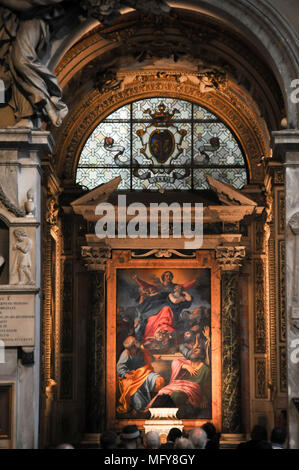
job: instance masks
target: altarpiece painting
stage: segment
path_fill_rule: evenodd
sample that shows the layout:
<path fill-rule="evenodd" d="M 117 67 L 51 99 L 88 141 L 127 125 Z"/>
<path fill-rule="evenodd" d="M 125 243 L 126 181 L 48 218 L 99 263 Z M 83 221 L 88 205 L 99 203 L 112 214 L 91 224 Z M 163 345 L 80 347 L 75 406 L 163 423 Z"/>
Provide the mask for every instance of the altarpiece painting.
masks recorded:
<path fill-rule="evenodd" d="M 215 388 L 219 375 L 219 351 L 217 347 L 219 336 L 216 311 L 219 300 L 217 278 L 211 266 L 200 266 L 196 259 L 178 260 L 131 259 L 124 267 L 119 267 L 113 261 L 108 279 L 108 348 L 110 342 L 113 359 L 108 353 L 110 366 L 107 372 L 114 386 L 108 391 L 113 393 L 113 401 L 109 392 L 108 406 L 115 420 L 147 419 L 150 415 L 149 408 L 177 408 L 177 418 L 185 420 L 213 420 L 219 407 L 212 398 L 218 392 Z M 207 254 L 206 262 L 210 259 Z"/>

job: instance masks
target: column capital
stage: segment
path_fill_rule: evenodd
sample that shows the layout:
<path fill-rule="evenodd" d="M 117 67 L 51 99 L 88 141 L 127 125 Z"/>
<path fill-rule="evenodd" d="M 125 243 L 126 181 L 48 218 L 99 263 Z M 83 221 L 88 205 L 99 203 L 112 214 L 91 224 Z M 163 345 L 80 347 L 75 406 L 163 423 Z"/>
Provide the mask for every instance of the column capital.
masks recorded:
<path fill-rule="evenodd" d="M 108 260 L 111 256 L 111 249 L 106 247 L 98 246 L 81 246 L 81 254 L 85 267 L 90 271 L 106 271 L 106 265 Z"/>
<path fill-rule="evenodd" d="M 241 266 L 244 259 L 246 255 L 246 250 L 245 246 L 218 246 L 216 249 L 216 259 L 221 267 L 222 271 L 238 271 Z"/>

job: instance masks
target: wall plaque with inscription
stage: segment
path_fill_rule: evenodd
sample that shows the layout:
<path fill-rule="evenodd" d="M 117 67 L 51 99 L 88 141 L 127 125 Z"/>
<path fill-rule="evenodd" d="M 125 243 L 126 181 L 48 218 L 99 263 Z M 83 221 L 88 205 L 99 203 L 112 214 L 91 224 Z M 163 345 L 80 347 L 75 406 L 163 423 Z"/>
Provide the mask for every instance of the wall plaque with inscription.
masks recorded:
<path fill-rule="evenodd" d="M 4 341 L 5 347 L 12 346 L 34 346 L 34 325 L 35 299 L 33 294 L 0 294 L 0 340 Z"/>

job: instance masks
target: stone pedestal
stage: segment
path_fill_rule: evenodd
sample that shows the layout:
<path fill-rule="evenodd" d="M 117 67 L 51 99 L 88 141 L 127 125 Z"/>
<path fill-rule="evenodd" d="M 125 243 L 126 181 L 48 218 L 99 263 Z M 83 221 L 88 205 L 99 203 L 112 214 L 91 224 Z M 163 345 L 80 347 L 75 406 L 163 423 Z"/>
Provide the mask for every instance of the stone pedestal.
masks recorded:
<path fill-rule="evenodd" d="M 299 412 L 295 404 L 295 400 L 299 398 L 299 376 L 298 372 L 299 362 L 299 292 L 298 288 L 299 280 L 299 194 L 298 190 L 299 176 L 299 130 L 284 130 L 286 131 L 274 132 L 272 136 L 273 157 L 276 159 L 285 159 L 285 201 L 286 219 L 285 234 L 286 256 L 286 312 L 287 346 L 288 406 L 289 447 L 294 449 L 299 447 Z"/>
<path fill-rule="evenodd" d="M 11 437 L 7 447 L 26 449 L 36 448 L 38 444 L 39 405 L 40 341 L 40 308 L 41 262 L 40 226 L 41 218 L 41 188 L 40 155 L 51 153 L 53 142 L 49 132 L 20 129 L 1 129 L 0 134 L 0 217 L 2 224 L 1 230 L 8 230 L 8 250 L 3 243 L 0 250 L 8 270 L 8 276 L 5 283 L 0 283 L 0 296 L 1 300 L 0 311 L 0 337 L 8 348 L 6 358 L 7 363 L 0 366 L 0 386 L 5 383 L 13 387 L 11 406 Z"/>

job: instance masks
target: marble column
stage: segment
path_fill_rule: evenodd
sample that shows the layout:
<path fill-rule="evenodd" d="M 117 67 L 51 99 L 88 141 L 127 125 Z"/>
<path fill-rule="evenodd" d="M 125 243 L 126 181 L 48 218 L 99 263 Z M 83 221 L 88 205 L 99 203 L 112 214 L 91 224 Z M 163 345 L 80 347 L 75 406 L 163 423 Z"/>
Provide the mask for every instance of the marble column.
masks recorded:
<path fill-rule="evenodd" d="M 4 282 L 0 282 L 1 310 L 0 314 L 2 319 L 0 331 L 5 343 L 9 347 L 8 362 L 4 368 L 0 367 L 0 382 L 12 384 L 13 390 L 11 407 L 13 415 L 11 447 L 22 449 L 38 448 L 40 381 L 40 351 L 41 253 L 40 231 L 41 217 L 41 156 L 52 153 L 54 141 L 49 132 L 23 129 L 0 129 L 0 220 L 8 229 L 9 248 L 5 255 L 8 277 Z M 5 244 L 1 234 L 0 252 L 5 252 Z M 7 331 L 3 326 L 7 323 Z"/>
<path fill-rule="evenodd" d="M 242 260 L 245 255 L 245 247 L 219 246 L 216 251 L 216 257 L 222 271 L 221 287 L 222 321 L 221 319 L 222 339 L 222 434 L 240 434 L 242 430 L 241 374 L 241 361 L 240 357 L 241 353 L 240 321 L 239 312 L 240 305 L 239 296 L 239 270 Z"/>
<path fill-rule="evenodd" d="M 299 447 L 299 411 L 296 406 L 296 400 L 299 400 L 299 376 L 298 372 L 299 364 L 299 260 L 299 194 L 298 190 L 299 178 L 299 130 L 287 130 L 272 133 L 272 137 L 273 159 L 285 160 L 285 202 L 286 218 L 285 235 L 286 257 L 286 318 L 287 340 L 287 361 L 288 393 L 288 415 L 289 447 L 294 449 Z"/>

